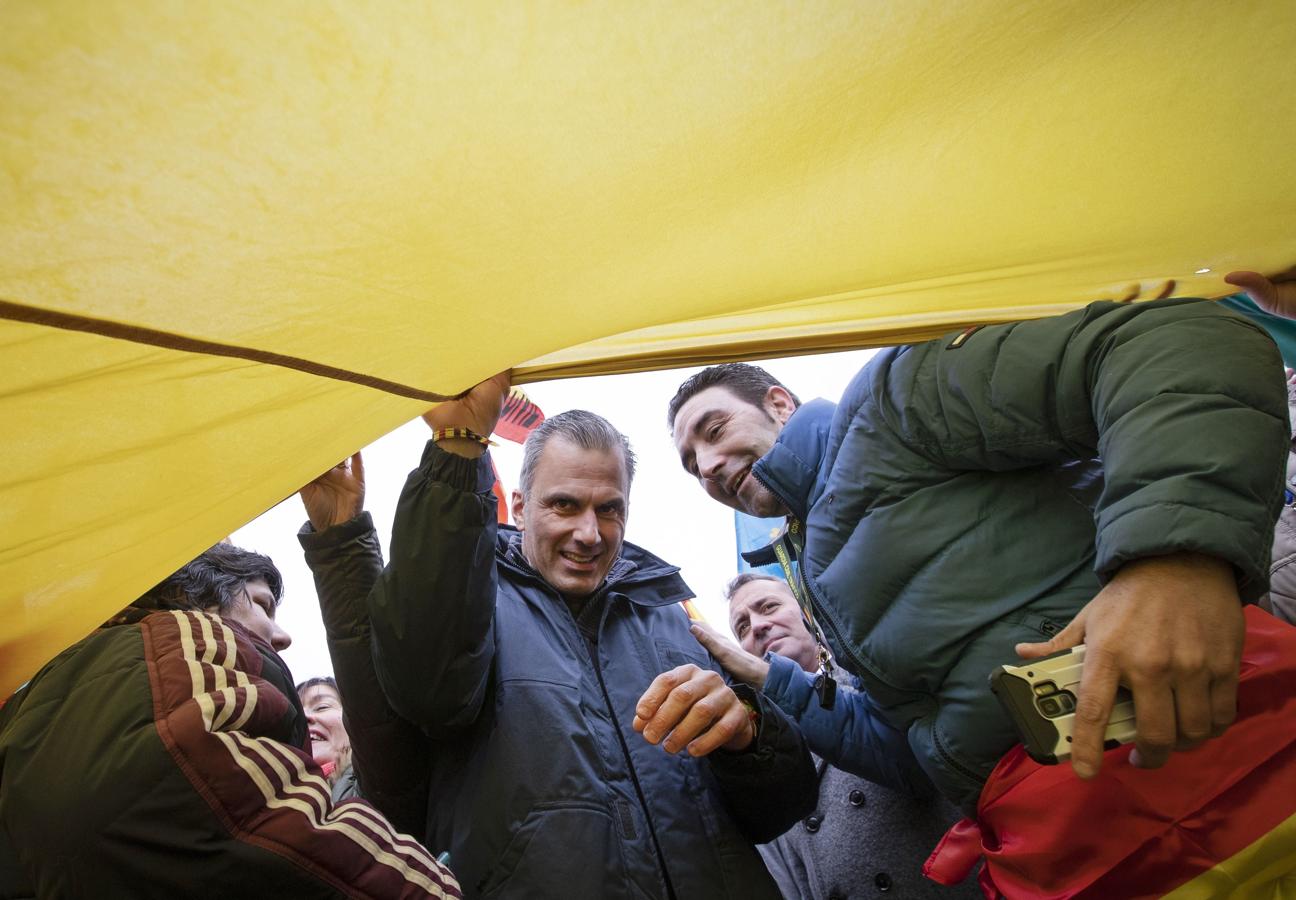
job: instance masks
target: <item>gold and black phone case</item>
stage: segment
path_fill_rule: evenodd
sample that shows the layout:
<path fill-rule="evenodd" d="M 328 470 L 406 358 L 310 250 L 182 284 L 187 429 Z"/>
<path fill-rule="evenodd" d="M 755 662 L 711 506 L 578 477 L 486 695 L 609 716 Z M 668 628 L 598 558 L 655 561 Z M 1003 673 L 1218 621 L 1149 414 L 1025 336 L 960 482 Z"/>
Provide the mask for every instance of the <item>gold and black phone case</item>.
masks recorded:
<path fill-rule="evenodd" d="M 1085 647 L 1080 645 L 1023 665 L 1002 665 L 989 676 L 991 689 L 1009 714 L 1028 754 L 1040 764 L 1055 764 L 1069 759 L 1075 718 L 1075 706 L 1083 669 Z M 1107 748 L 1132 741 L 1136 732 L 1135 714 L 1131 695 L 1123 686 L 1118 691 L 1105 736 Z"/>

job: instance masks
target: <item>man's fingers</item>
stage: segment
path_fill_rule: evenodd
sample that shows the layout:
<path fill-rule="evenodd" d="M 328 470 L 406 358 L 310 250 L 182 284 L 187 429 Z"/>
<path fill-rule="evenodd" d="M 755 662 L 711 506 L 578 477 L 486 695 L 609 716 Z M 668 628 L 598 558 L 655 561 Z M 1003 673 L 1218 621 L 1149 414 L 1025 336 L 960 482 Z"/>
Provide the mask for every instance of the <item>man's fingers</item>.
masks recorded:
<path fill-rule="evenodd" d="M 716 721 L 699 737 L 688 744 L 687 749 L 690 755 L 697 757 L 705 756 L 722 747 L 741 734 L 750 733 L 751 723 L 746 710 L 739 704 L 732 704 L 722 716 Z"/>
<path fill-rule="evenodd" d="M 351 472 L 353 477 L 363 486 L 365 481 L 364 466 L 361 452 L 358 451 L 351 456 Z"/>
<path fill-rule="evenodd" d="M 1166 762 L 1174 749 L 1176 740 L 1176 698 L 1168 679 L 1160 678 L 1154 681 L 1150 680 L 1131 683 L 1136 723 L 1135 749 L 1131 757 L 1131 764 L 1144 768 L 1158 768 Z"/>
<path fill-rule="evenodd" d="M 724 717 L 730 705 L 725 694 L 732 694 L 725 686 L 722 692 L 718 690 L 711 690 L 691 702 L 678 721 L 670 730 L 662 745 L 667 752 L 674 753 L 682 750 Z M 718 742 L 723 743 L 733 736 L 732 731 Z"/>
<path fill-rule="evenodd" d="M 1226 274 L 1223 280 L 1227 283 L 1243 289 L 1257 305 L 1268 308 L 1273 290 L 1273 286 L 1269 279 L 1260 273 L 1249 271 L 1237 271 Z"/>
<path fill-rule="evenodd" d="M 1208 673 L 1204 669 L 1199 672 L 1188 673 L 1176 680 L 1173 690 L 1173 696 L 1176 719 L 1174 750 L 1187 750 L 1196 747 L 1213 735 L 1211 681 Z"/>
<path fill-rule="evenodd" d="M 1095 777 L 1101 766 L 1105 730 L 1109 719 L 1119 681 L 1119 672 L 1115 659 L 1107 654 L 1089 648 L 1087 652 L 1076 704 L 1075 723 L 1071 752 L 1073 769 L 1078 776 L 1085 779 Z"/>
<path fill-rule="evenodd" d="M 1085 636 L 1084 612 L 1082 611 L 1061 631 L 1048 641 L 1029 643 L 1020 643 L 1015 646 L 1015 651 L 1019 657 L 1029 660 L 1037 659 L 1082 644 Z"/>
<path fill-rule="evenodd" d="M 711 627 L 705 623 L 699 622 L 693 622 L 690 627 L 690 631 L 698 642 L 713 655 L 716 655 L 717 649 L 723 645 L 721 640 Z"/>
<path fill-rule="evenodd" d="M 694 623 L 690 629 L 696 640 L 718 661 L 727 668 L 726 663 L 732 660 L 735 651 L 733 645 L 719 634 L 711 627 L 703 623 Z"/>
<path fill-rule="evenodd" d="M 644 728 L 658 713 L 663 703 L 677 686 L 688 679 L 688 669 L 697 670 L 696 666 L 689 665 L 679 667 L 657 676 L 637 702 L 635 713 L 635 729 L 643 731 L 652 744 L 660 740 L 660 735 L 650 738 Z"/>
<path fill-rule="evenodd" d="M 688 713 L 692 706 L 709 692 L 708 675 L 721 685 L 723 681 L 717 673 L 689 664 L 658 676 L 637 705 L 635 714 L 646 721 L 641 732 L 645 739 L 654 744 L 661 742 L 671 733 Z"/>
<path fill-rule="evenodd" d="M 1211 682 L 1209 698 L 1211 714 L 1211 736 L 1218 736 L 1235 720 L 1237 711 L 1237 692 L 1238 680 L 1237 673 L 1222 677 L 1217 677 Z"/>
<path fill-rule="evenodd" d="M 636 712 L 636 727 L 650 744 L 661 743 L 666 751 L 676 753 L 707 730 L 726 713 L 730 706 L 738 703 L 732 691 L 716 672 L 687 665 L 657 678 L 649 689 L 651 693 L 668 676 L 687 675 L 685 679 L 674 684 L 665 697 L 655 704 L 655 711 L 649 715 L 645 714 L 651 703 L 645 703 L 642 697 Z M 719 743 L 723 743 L 731 738 L 731 733 Z"/>

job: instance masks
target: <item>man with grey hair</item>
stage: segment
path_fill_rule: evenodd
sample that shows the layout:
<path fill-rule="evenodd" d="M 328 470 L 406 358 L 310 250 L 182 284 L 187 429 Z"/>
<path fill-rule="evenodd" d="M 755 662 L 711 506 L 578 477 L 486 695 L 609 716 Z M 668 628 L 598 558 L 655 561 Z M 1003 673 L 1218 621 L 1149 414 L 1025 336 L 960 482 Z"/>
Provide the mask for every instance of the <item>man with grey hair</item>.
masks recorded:
<path fill-rule="evenodd" d="M 393 527 L 390 564 L 381 572 L 372 526 L 360 509 L 364 485 L 358 458 L 302 491 L 312 522 L 303 540 L 316 576 L 340 686 L 350 710 L 367 684 L 381 686 L 366 699 L 388 711 L 377 716 L 403 760 L 426 759 L 426 844 L 448 849 L 466 895 L 626 898 L 778 897 L 778 891 L 752 844 L 773 839 L 811 810 L 815 797 L 814 763 L 797 729 L 779 709 L 745 684 L 731 687 L 692 636 L 680 601 L 693 596 L 673 566 L 623 540 L 635 459 L 624 437 L 603 418 L 580 410 L 548 419 L 528 440 L 520 483 L 510 502 L 517 529 L 497 524 L 487 440 L 499 418 L 509 379 L 503 374 L 424 414 L 434 434 L 400 498 Z M 361 788 L 370 777 L 394 785 L 382 745 L 365 749 L 363 733 L 354 743 Z M 346 645 L 341 632 L 372 636 L 372 643 Z M 339 629 L 337 610 L 352 609 L 350 625 Z M 406 771 L 407 781 L 421 785 L 422 772 Z"/>
<path fill-rule="evenodd" d="M 694 635 L 734 679 L 762 692 L 799 725 L 817 761 L 819 801 L 814 811 L 797 827 L 758 849 L 788 900 L 830 900 L 864 890 L 893 891 L 898 897 L 970 898 L 983 896 L 974 879 L 949 887 L 923 878 L 923 865 L 960 812 L 938 795 L 909 748 L 904 732 L 884 720 L 854 679 L 844 679 L 832 710 L 820 705 L 813 685 L 820 666 L 819 648 L 785 579 L 757 572 L 744 572 L 733 579 L 724 592 L 729 604 L 729 627 L 738 645 L 704 621 L 693 625 Z"/>

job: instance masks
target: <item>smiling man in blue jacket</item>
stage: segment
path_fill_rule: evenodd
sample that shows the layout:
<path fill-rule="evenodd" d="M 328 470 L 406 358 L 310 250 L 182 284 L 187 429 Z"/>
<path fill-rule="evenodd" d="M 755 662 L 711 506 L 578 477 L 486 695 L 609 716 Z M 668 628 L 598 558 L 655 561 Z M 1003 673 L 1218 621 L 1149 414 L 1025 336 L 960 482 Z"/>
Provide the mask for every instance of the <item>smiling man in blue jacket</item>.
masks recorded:
<path fill-rule="evenodd" d="M 393 527 L 390 563 L 382 570 L 371 520 L 358 509 L 363 485 L 339 469 L 330 501 L 312 494 L 307 504 L 313 524 L 303 538 L 320 590 L 334 664 L 348 709 L 361 708 L 382 727 L 354 730 L 355 763 L 362 790 L 377 784 L 380 802 L 404 781 L 425 805 L 424 842 L 448 850 L 466 897 L 733 898 L 779 896 L 753 844 L 776 837 L 813 808 L 814 765 L 800 733 L 776 706 L 743 684 L 731 687 L 692 636 L 680 601 L 693 596 L 675 567 L 623 539 L 635 459 L 624 437 L 598 415 L 578 410 L 551 417 L 529 437 L 512 506 L 517 529 L 497 524 L 491 461 L 485 450 L 509 384 L 501 375 L 424 415 L 434 434 L 401 494 Z M 404 815 L 416 805 L 403 796 L 398 804 Z"/>

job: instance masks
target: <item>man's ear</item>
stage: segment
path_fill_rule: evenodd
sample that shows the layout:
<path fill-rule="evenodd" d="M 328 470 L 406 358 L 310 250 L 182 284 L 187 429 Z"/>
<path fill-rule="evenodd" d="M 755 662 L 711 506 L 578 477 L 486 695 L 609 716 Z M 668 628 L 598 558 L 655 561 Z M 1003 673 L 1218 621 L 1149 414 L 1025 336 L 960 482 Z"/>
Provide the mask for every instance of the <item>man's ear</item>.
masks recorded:
<path fill-rule="evenodd" d="M 796 409 L 796 404 L 791 394 L 783 387 L 776 385 L 772 385 L 766 391 L 763 402 L 765 412 L 782 426 L 786 424 Z"/>
<path fill-rule="evenodd" d="M 524 498 L 520 490 L 514 489 L 511 494 L 511 511 L 514 525 L 520 530 L 524 529 L 523 511 L 525 503 Z"/>

